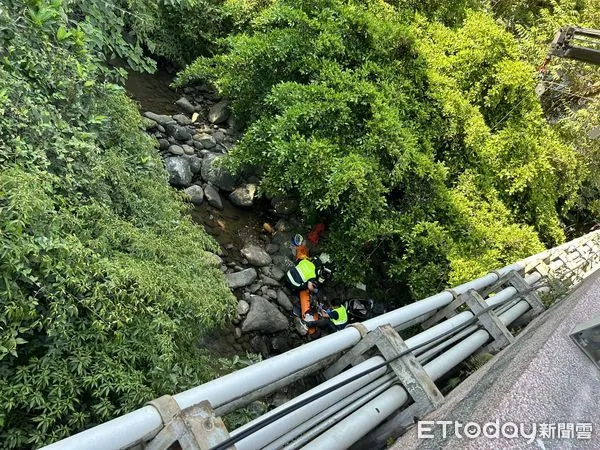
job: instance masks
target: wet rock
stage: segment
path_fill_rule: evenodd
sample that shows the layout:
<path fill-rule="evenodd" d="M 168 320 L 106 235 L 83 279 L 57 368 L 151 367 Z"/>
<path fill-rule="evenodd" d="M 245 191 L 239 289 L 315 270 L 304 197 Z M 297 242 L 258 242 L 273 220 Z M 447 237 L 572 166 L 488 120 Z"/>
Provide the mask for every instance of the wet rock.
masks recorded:
<path fill-rule="evenodd" d="M 176 114 L 178 115 L 174 115 L 173 118 L 178 124 L 185 126 L 192 124 L 192 120 L 183 114 Z"/>
<path fill-rule="evenodd" d="M 245 332 L 254 331 L 266 333 L 272 333 L 284 330 L 288 328 L 288 322 L 286 317 L 280 312 L 278 308 L 262 297 L 257 297 L 252 300 L 249 312 L 242 325 L 242 331 Z"/>
<path fill-rule="evenodd" d="M 237 313 L 242 316 L 247 314 L 250 308 L 250 306 L 246 301 L 242 300 L 241 299 L 238 303 L 237 308 Z"/>
<path fill-rule="evenodd" d="M 174 155 L 182 155 L 185 153 L 182 147 L 178 145 L 170 145 L 168 149 L 169 153 L 170 153 Z"/>
<path fill-rule="evenodd" d="M 282 270 L 277 267 L 273 266 L 272 268 L 271 266 L 270 274 L 273 279 L 279 281 L 283 278 L 285 274 Z"/>
<path fill-rule="evenodd" d="M 186 113 L 191 114 L 195 112 L 195 107 L 191 104 L 187 98 L 183 97 L 179 98 L 175 103 L 176 106 Z"/>
<path fill-rule="evenodd" d="M 202 159 L 194 155 L 190 155 L 188 159 L 191 171 L 195 174 L 200 173 L 202 165 Z"/>
<path fill-rule="evenodd" d="M 216 142 L 213 136 L 206 134 L 202 133 L 204 134 L 197 134 L 193 136 L 194 141 L 199 143 L 202 147 L 203 148 L 207 149 L 211 149 L 215 147 L 216 146 Z"/>
<path fill-rule="evenodd" d="M 171 116 L 155 114 L 155 113 L 148 111 L 143 113 L 143 117 L 144 116 L 154 121 L 163 126 L 169 123 L 173 122 L 173 120 Z"/>
<path fill-rule="evenodd" d="M 267 254 L 268 253 L 272 255 L 276 253 L 279 249 L 279 245 L 270 243 L 266 247 Z"/>
<path fill-rule="evenodd" d="M 203 188 L 197 185 L 193 185 L 187 188 L 186 188 L 184 192 L 190 197 L 190 200 L 193 204 L 198 205 L 202 204 L 204 199 L 204 193 Z"/>
<path fill-rule="evenodd" d="M 250 268 L 237 272 L 225 275 L 226 282 L 227 282 L 230 288 L 234 289 L 243 287 L 252 284 L 257 277 L 257 271 L 253 268 Z"/>
<path fill-rule="evenodd" d="M 288 311 L 292 311 L 293 309 L 293 305 L 291 301 L 284 291 L 280 290 L 277 293 L 277 303 L 283 308 Z"/>
<path fill-rule="evenodd" d="M 222 100 L 211 107 L 209 111 L 208 118 L 210 122 L 214 124 L 218 124 L 224 122 L 228 119 L 229 115 L 229 110 L 228 106 L 229 104 L 227 100 Z"/>
<path fill-rule="evenodd" d="M 210 205 L 220 210 L 224 209 L 223 208 L 222 201 L 219 193 L 212 184 L 207 184 L 204 189 L 204 193 L 209 204 Z"/>
<path fill-rule="evenodd" d="M 253 244 L 247 244 L 241 251 L 242 256 L 247 259 L 249 263 L 253 265 L 258 267 L 265 266 L 271 264 L 272 260 L 271 256 L 267 253 L 261 248 Z"/>
<path fill-rule="evenodd" d="M 170 157 L 165 159 L 165 165 L 166 169 L 169 174 L 169 180 L 170 184 L 177 186 L 189 186 L 192 181 L 192 174 L 188 160 L 184 158 L 180 157 Z"/>
<path fill-rule="evenodd" d="M 234 190 L 229 196 L 230 201 L 235 205 L 241 207 L 252 207 L 254 198 L 256 191 L 256 185 L 251 184 L 247 184 Z"/>
<path fill-rule="evenodd" d="M 235 190 L 236 180 L 226 169 L 219 167 L 221 156 L 211 154 L 204 158 L 201 172 L 202 178 L 207 182 L 209 182 L 221 189 L 228 192 Z"/>

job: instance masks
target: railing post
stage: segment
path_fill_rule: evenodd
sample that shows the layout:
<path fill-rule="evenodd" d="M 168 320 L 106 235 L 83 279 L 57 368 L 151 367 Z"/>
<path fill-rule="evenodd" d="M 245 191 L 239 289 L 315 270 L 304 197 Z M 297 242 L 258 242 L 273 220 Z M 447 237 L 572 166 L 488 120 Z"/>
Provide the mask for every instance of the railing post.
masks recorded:
<path fill-rule="evenodd" d="M 148 403 L 158 411 L 163 421 L 163 429 L 145 445 L 145 450 L 163 450 L 178 442 L 182 450 L 208 450 L 229 438 L 229 434 L 221 418 L 215 417 L 210 403 L 206 401 L 182 410 L 172 396 L 166 395 Z"/>

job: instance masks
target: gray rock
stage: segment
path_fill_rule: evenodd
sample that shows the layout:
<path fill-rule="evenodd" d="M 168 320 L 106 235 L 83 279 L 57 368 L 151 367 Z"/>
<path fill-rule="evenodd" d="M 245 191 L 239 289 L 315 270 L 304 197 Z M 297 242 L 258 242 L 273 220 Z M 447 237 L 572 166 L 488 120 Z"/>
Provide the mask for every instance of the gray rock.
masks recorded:
<path fill-rule="evenodd" d="M 237 206 L 244 207 L 251 207 L 253 203 L 254 198 L 256 191 L 256 186 L 252 184 L 247 184 L 234 190 L 229 196 L 230 201 Z"/>
<path fill-rule="evenodd" d="M 238 327 L 236 327 L 234 331 L 234 335 L 236 339 L 240 339 L 242 336 L 242 330 Z"/>
<path fill-rule="evenodd" d="M 294 264 L 288 257 L 280 255 L 276 255 L 272 258 L 275 266 L 284 272 L 284 273 L 294 267 Z"/>
<path fill-rule="evenodd" d="M 260 268 L 260 272 L 264 275 L 268 276 L 270 273 L 270 268 L 268 266 L 264 266 Z"/>
<path fill-rule="evenodd" d="M 204 158 L 201 172 L 202 178 L 207 182 L 209 182 L 220 189 L 229 192 L 235 190 L 236 179 L 225 169 L 219 166 L 222 156 L 211 154 Z"/>
<path fill-rule="evenodd" d="M 192 134 L 186 129 L 182 127 L 177 128 L 177 129 L 173 135 L 176 140 L 182 142 L 186 142 L 192 139 Z"/>
<path fill-rule="evenodd" d="M 204 188 L 204 193 L 209 204 L 210 205 L 220 210 L 224 209 L 223 208 L 222 201 L 219 193 L 212 184 L 207 184 Z"/>
<path fill-rule="evenodd" d="M 182 157 L 169 157 L 164 160 L 166 169 L 169 174 L 169 180 L 170 184 L 177 186 L 189 186 L 192 181 L 192 174 L 189 163 L 187 159 Z"/>
<path fill-rule="evenodd" d="M 261 286 L 261 284 L 257 283 L 253 284 L 248 288 L 248 291 L 252 294 L 254 294 L 260 290 Z"/>
<path fill-rule="evenodd" d="M 194 155 L 191 155 L 188 159 L 192 173 L 196 174 L 200 172 L 201 171 L 202 163 L 202 159 Z"/>
<path fill-rule="evenodd" d="M 184 150 L 181 146 L 177 145 L 170 145 L 168 149 L 169 153 L 173 154 L 174 155 L 182 155 L 185 153 Z"/>
<path fill-rule="evenodd" d="M 268 253 L 272 255 L 276 253 L 279 249 L 279 245 L 270 243 L 266 247 L 267 254 Z"/>
<path fill-rule="evenodd" d="M 244 296 L 244 298 L 247 302 L 251 304 L 254 300 L 258 298 L 261 299 L 266 300 L 268 300 L 263 297 L 258 295 L 247 295 L 249 296 Z"/>
<path fill-rule="evenodd" d="M 257 277 L 257 271 L 253 268 L 250 268 L 237 272 L 225 275 L 226 282 L 227 282 L 230 288 L 235 289 L 243 287 L 252 284 Z"/>
<path fill-rule="evenodd" d="M 162 138 L 158 140 L 160 150 L 166 150 L 169 148 L 170 144 L 168 140 L 163 138 Z"/>
<path fill-rule="evenodd" d="M 148 111 L 143 113 L 143 117 L 144 116 L 154 121 L 163 126 L 171 122 L 173 122 L 173 120 L 171 116 L 155 114 L 155 113 Z"/>
<path fill-rule="evenodd" d="M 248 312 L 250 308 L 250 306 L 247 301 L 241 300 L 238 302 L 237 309 L 237 313 L 240 315 L 246 315 Z"/>
<path fill-rule="evenodd" d="M 277 287 L 280 286 L 280 283 L 274 279 L 266 276 L 264 276 L 261 278 L 261 282 L 266 285 L 269 286 Z"/>
<path fill-rule="evenodd" d="M 228 119 L 229 115 L 229 110 L 228 106 L 229 104 L 227 100 L 222 100 L 211 107 L 209 111 L 208 118 L 210 122 L 214 124 L 218 124 L 224 122 Z"/>
<path fill-rule="evenodd" d="M 293 305 L 288 296 L 281 290 L 280 289 L 277 293 L 277 301 L 279 305 L 283 308 L 288 311 L 292 311 L 293 309 Z"/>
<path fill-rule="evenodd" d="M 278 335 L 271 340 L 271 346 L 274 352 L 278 354 L 284 353 L 292 348 L 291 343 L 287 337 L 282 335 Z"/>
<path fill-rule="evenodd" d="M 193 137 L 194 141 L 198 142 L 203 148 L 208 149 L 214 148 L 216 146 L 216 142 L 213 136 L 203 133 L 201 134 L 195 134 Z"/>
<path fill-rule="evenodd" d="M 170 123 L 165 124 L 166 133 L 172 138 L 175 139 L 174 136 L 180 127 L 179 126 L 175 121 L 171 121 Z"/>
<path fill-rule="evenodd" d="M 251 265 L 260 267 L 265 266 L 271 264 L 272 260 L 271 256 L 267 253 L 260 247 L 253 244 L 247 244 L 241 251 L 242 256 L 248 260 Z"/>
<path fill-rule="evenodd" d="M 192 120 L 183 114 L 176 114 L 178 115 L 174 115 L 173 118 L 177 123 L 184 126 L 192 124 Z"/>
<path fill-rule="evenodd" d="M 273 266 L 272 268 L 271 266 L 270 274 L 273 279 L 279 281 L 283 278 L 285 274 L 282 270 L 277 267 Z"/>
<path fill-rule="evenodd" d="M 203 188 L 197 185 L 193 185 L 187 188 L 186 188 L 184 192 L 189 196 L 192 203 L 198 205 L 202 204 L 204 199 L 204 193 Z"/>
<path fill-rule="evenodd" d="M 195 152 L 194 148 L 186 144 L 182 144 L 181 147 L 186 155 L 193 155 Z"/>
<path fill-rule="evenodd" d="M 191 104 L 187 98 L 183 97 L 182 97 L 176 101 L 175 104 L 178 107 L 184 112 L 190 114 L 194 113 L 195 111 L 195 107 Z"/>
<path fill-rule="evenodd" d="M 268 298 L 275 300 L 277 299 L 277 293 L 275 290 L 271 289 L 267 289 L 266 294 Z"/>
<path fill-rule="evenodd" d="M 212 134 L 216 142 L 220 142 L 219 143 L 223 141 L 225 137 L 225 134 L 220 130 L 219 130 Z"/>
<path fill-rule="evenodd" d="M 288 328 L 288 321 L 284 314 L 280 312 L 278 308 L 265 299 L 260 297 L 257 297 L 252 300 L 250 310 L 242 325 L 242 331 L 245 332 L 254 331 L 266 333 L 272 333 L 284 330 Z"/>

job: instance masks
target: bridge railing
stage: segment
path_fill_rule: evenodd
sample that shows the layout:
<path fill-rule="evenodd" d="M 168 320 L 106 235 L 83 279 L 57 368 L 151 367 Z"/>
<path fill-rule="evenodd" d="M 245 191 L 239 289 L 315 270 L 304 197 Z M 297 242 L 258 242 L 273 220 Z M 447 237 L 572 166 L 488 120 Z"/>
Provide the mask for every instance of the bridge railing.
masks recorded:
<path fill-rule="evenodd" d="M 422 388 L 406 389 L 411 380 L 403 377 L 401 367 L 382 367 L 331 392 L 331 386 L 342 384 L 360 372 L 384 363 L 399 346 L 413 352 L 402 358 L 414 358 L 411 364 L 420 368 L 417 374 L 433 394 L 424 397 L 429 409 L 436 405 L 435 381 L 472 354 L 488 344 L 508 345 L 511 338 L 505 327 L 534 310 L 539 313 L 539 304 L 535 291 L 548 291 L 547 280 L 555 279 L 568 286 L 572 286 L 591 274 L 600 264 L 600 231 L 596 231 L 463 284 L 314 341 L 168 398 L 166 403 L 154 403 L 46 447 L 50 450 L 101 448 L 106 449 L 123 449 L 149 442 L 149 448 L 158 448 L 174 436 L 196 436 L 191 448 L 210 449 L 229 434 L 218 417 L 242 407 L 310 374 L 321 371 L 329 378 L 326 382 L 230 433 L 237 449 L 278 448 L 346 448 L 401 410 L 403 405 L 420 394 Z M 358 359 L 343 367 L 358 348 L 367 347 L 367 341 L 378 348 L 380 354 L 365 360 L 362 354 L 357 355 Z M 404 342 L 396 332 L 422 322 L 429 328 Z M 193 418 L 181 419 L 193 409 L 196 418 L 201 417 L 204 425 L 211 424 L 207 429 L 192 426 Z M 319 393 L 319 401 L 296 407 L 302 400 Z M 284 409 L 293 410 L 280 419 L 265 424 Z M 471 310 L 458 311 L 464 302 Z M 392 337 L 386 327 L 394 329 Z"/>

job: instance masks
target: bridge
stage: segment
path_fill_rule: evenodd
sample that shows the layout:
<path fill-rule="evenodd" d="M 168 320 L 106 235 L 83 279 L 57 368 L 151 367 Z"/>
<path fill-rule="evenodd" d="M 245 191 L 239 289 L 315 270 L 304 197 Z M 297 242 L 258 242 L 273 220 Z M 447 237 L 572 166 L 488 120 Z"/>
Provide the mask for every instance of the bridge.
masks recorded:
<path fill-rule="evenodd" d="M 550 293 L 558 285 L 570 289 L 589 277 L 600 265 L 600 231 L 596 231 L 468 282 L 299 347 L 173 396 L 166 395 L 135 411 L 45 447 L 49 450 L 148 448 L 163 449 L 178 441 L 183 449 L 214 450 L 233 448 L 240 450 L 269 449 L 337 449 L 373 447 L 413 425 L 415 420 L 446 409 L 449 403 L 440 392 L 435 383 L 472 355 L 482 351 L 506 354 L 518 346 L 512 331 L 534 321 L 526 330 L 535 326 L 535 318 L 547 312 L 539 294 Z M 324 381 L 319 385 L 237 429 L 227 430 L 221 417 L 303 378 L 320 373 Z M 406 339 L 401 338 L 403 330 L 421 324 L 423 331 Z"/>

